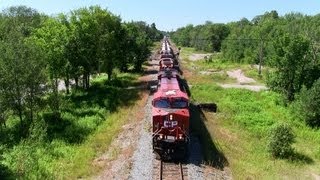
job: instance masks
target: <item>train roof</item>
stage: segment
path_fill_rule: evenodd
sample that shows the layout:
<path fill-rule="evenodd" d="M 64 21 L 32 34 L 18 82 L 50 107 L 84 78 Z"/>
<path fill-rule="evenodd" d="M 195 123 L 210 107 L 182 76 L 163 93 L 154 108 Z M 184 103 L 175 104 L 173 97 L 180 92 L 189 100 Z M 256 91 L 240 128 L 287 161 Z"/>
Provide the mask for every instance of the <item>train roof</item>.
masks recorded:
<path fill-rule="evenodd" d="M 164 89 L 160 90 L 160 89 L 154 94 L 154 98 L 153 99 L 170 98 L 183 98 L 187 100 L 189 99 L 189 98 L 186 93 L 182 91 L 178 88 L 179 89 Z"/>
<path fill-rule="evenodd" d="M 188 99 L 188 95 L 184 92 L 180 90 L 179 82 L 178 82 L 177 78 L 172 78 L 162 77 L 160 80 L 160 87 L 159 87 L 157 92 L 155 92 L 154 97 L 154 99 L 159 98 L 166 97 L 179 98 L 183 98 Z"/>
<path fill-rule="evenodd" d="M 173 68 L 169 68 L 169 70 L 165 70 L 165 69 L 159 71 L 158 76 L 159 79 L 160 77 L 163 78 L 165 77 L 170 78 L 176 78 L 180 77 L 180 76 L 179 72 L 175 69 Z"/>

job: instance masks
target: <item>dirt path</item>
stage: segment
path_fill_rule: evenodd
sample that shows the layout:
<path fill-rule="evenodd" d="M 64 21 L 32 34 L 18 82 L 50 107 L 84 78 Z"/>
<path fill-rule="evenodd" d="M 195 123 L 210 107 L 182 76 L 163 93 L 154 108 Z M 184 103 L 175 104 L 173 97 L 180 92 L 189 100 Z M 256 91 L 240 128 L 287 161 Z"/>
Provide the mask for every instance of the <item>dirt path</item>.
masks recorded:
<path fill-rule="evenodd" d="M 238 70 L 228 71 L 227 70 L 227 75 L 232 78 L 235 78 L 238 82 L 238 83 L 242 85 L 247 84 L 256 83 L 256 81 L 254 79 L 247 77 L 244 75 L 242 70 L 240 69 L 236 69 Z"/>
<path fill-rule="evenodd" d="M 193 54 L 189 56 L 189 59 L 192 61 L 196 61 L 204 59 L 206 57 L 208 57 L 212 54 L 207 53 L 209 54 Z"/>
<path fill-rule="evenodd" d="M 250 85 L 257 82 L 253 79 L 245 76 L 242 70 L 240 69 L 236 69 L 238 70 L 228 71 L 227 72 L 228 76 L 237 80 L 237 83 L 235 84 L 219 84 L 221 87 L 226 88 L 239 88 L 248 89 L 254 91 L 268 90 L 267 89 L 267 87 L 263 85 Z"/>

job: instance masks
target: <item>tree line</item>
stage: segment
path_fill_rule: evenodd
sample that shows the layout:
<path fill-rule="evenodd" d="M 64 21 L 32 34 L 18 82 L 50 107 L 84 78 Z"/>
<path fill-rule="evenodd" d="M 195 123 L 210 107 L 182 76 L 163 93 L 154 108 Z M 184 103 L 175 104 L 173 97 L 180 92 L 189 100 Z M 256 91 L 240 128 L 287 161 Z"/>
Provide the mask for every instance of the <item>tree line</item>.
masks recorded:
<path fill-rule="evenodd" d="M 156 28 L 155 24 L 148 25 L 144 22 L 122 22 L 121 18 L 98 6 L 94 6 L 74 10 L 67 14 L 59 14 L 55 16 L 50 16 L 40 13 L 36 10 L 25 6 L 14 6 L 3 10 L 0 14 L 0 116 L 1 124 L 5 126 L 5 121 L 9 115 L 17 115 L 21 122 L 21 128 L 32 122 L 38 112 L 42 109 L 47 106 L 58 116 L 60 104 L 59 91 L 59 82 L 63 80 L 66 88 L 66 93 L 70 93 L 71 80 L 75 81 L 75 88 L 89 89 L 90 85 L 90 75 L 100 73 L 106 73 L 109 80 L 113 78 L 113 73 L 114 69 L 118 69 L 123 72 L 133 71 L 138 72 L 142 70 L 142 64 L 146 60 L 150 53 L 150 48 L 154 41 L 162 39 L 162 34 Z"/>
<path fill-rule="evenodd" d="M 320 24 L 320 14 L 312 16 L 299 13 L 290 13 L 280 17 L 276 11 L 271 11 L 255 17 L 251 20 L 244 18 L 238 21 L 225 24 L 208 22 L 202 25 L 193 26 L 189 25 L 179 28 L 175 31 L 170 33 L 171 38 L 180 46 L 194 47 L 199 50 L 204 50 L 210 52 L 221 52 L 221 60 L 237 63 L 260 64 L 259 73 L 261 75 L 261 64 L 270 67 L 269 72 L 267 72 L 267 84 L 271 90 L 279 92 L 283 95 L 286 104 L 296 104 L 298 115 L 311 126 L 320 126 L 320 105 L 319 107 L 320 91 L 315 91 L 320 88 L 319 84 L 320 80 L 320 29 L 318 28 Z"/>

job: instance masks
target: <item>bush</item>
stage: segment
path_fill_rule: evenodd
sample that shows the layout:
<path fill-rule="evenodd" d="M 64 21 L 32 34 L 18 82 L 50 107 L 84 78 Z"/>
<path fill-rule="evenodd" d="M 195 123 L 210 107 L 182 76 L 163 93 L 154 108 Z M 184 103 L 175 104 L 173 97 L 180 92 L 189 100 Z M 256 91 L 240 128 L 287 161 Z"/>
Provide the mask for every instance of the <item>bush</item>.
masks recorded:
<path fill-rule="evenodd" d="M 269 133 L 268 152 L 271 153 L 272 156 L 276 158 L 286 158 L 293 154 L 294 149 L 291 146 L 294 142 L 295 137 L 291 128 L 286 124 L 277 124 L 271 129 Z"/>
<path fill-rule="evenodd" d="M 306 122 L 306 124 L 312 127 L 320 127 L 320 79 L 318 79 L 309 90 L 305 87 L 303 87 L 296 102 L 295 103 L 297 111 L 297 115 Z"/>

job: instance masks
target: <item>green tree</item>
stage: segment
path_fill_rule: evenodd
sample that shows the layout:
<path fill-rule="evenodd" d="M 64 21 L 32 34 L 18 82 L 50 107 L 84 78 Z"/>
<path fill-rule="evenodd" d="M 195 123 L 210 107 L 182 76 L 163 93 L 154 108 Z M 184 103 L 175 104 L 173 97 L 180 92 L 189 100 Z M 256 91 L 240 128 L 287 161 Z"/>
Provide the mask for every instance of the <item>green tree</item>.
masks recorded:
<path fill-rule="evenodd" d="M 22 125 L 28 124 L 30 123 L 23 123 L 25 118 L 32 121 L 37 110 L 39 110 L 39 101 L 43 93 L 43 89 L 41 87 L 45 82 L 46 78 L 43 70 L 45 69 L 42 51 L 33 44 L 28 42 L 25 38 L 29 37 L 32 31 L 40 26 L 42 22 L 46 17 L 44 15 L 40 15 L 36 10 L 22 6 L 17 6 L 5 9 L 0 16 L 0 68 L 0 91 L 1 103 L 5 110 L 10 108 L 18 116 Z"/>
<path fill-rule="evenodd" d="M 59 21 L 59 19 L 52 18 L 48 18 L 44 23 L 42 27 L 37 29 L 29 39 L 31 41 L 39 47 L 45 54 L 45 61 L 46 59 L 49 75 L 53 91 L 52 104 L 52 108 L 55 113 L 58 113 L 60 104 L 58 88 L 60 78 L 63 78 L 63 75 L 65 75 L 65 69 L 67 64 L 66 53 L 66 45 L 68 42 L 68 32 L 67 34 L 68 28 L 64 24 Z"/>
<path fill-rule="evenodd" d="M 24 6 L 13 6 L 3 10 L 1 15 L 0 18 L 0 39 L 6 39 L 6 38 L 11 32 L 15 31 L 19 31 L 23 36 L 24 37 L 28 37 L 34 29 L 38 28 L 46 17 L 46 16 L 39 13 L 34 9 Z"/>
<path fill-rule="evenodd" d="M 10 41 L 2 42 L 0 46 L 0 63 L 1 67 L 0 72 L 0 91 L 7 107 L 11 109 L 19 116 L 21 124 L 23 125 L 23 120 L 25 116 L 31 123 L 34 118 L 34 113 L 39 109 L 40 99 L 43 93 L 43 89 L 41 87 L 45 82 L 46 78 L 44 72 L 45 68 L 42 51 L 32 44 L 29 43 L 24 40 L 19 32 L 11 32 L 10 37 Z"/>
<path fill-rule="evenodd" d="M 118 42 L 122 40 L 121 19 L 108 11 L 100 8 L 99 6 L 92 6 L 88 8 L 83 8 L 73 11 L 70 18 L 71 29 L 73 33 L 70 40 L 69 47 L 69 53 L 74 59 L 70 64 L 83 72 L 83 85 L 85 89 L 89 87 L 90 74 L 101 70 L 107 72 L 109 80 L 112 75 L 112 71 L 115 67 L 117 61 L 120 60 L 119 56 L 121 50 Z"/>
<path fill-rule="evenodd" d="M 152 34 L 148 34 L 149 28 L 147 24 L 146 23 L 138 22 L 128 22 L 130 23 L 125 23 L 124 26 L 125 33 L 123 33 L 125 36 L 124 43 L 122 44 L 123 48 L 123 54 L 125 54 L 125 57 L 121 58 L 123 59 L 120 63 L 118 67 L 118 68 L 123 70 L 128 68 L 128 66 L 132 66 L 133 67 L 135 71 L 141 71 L 143 62 L 149 57 L 150 53 L 150 47 L 152 44 L 152 39 L 153 35 Z"/>
<path fill-rule="evenodd" d="M 269 74 L 268 83 L 271 89 L 281 92 L 285 95 L 286 100 L 290 102 L 294 100 L 294 96 L 296 92 L 299 92 L 303 83 L 303 77 L 305 76 L 304 71 L 306 66 L 309 62 L 309 59 L 307 57 L 309 51 L 310 43 L 306 38 L 300 35 L 293 36 L 286 33 L 287 34 L 280 34 L 278 38 L 274 40 L 273 44 L 275 51 L 275 55 L 274 60 L 272 63 L 276 69 L 275 71 Z"/>
<path fill-rule="evenodd" d="M 320 125 L 320 79 L 316 80 L 318 81 L 315 81 L 312 87 L 308 89 L 304 86 L 299 94 L 297 101 L 295 103 L 297 107 L 297 113 L 300 118 L 301 119 L 305 121 L 309 126 L 315 127 L 319 127 Z"/>

